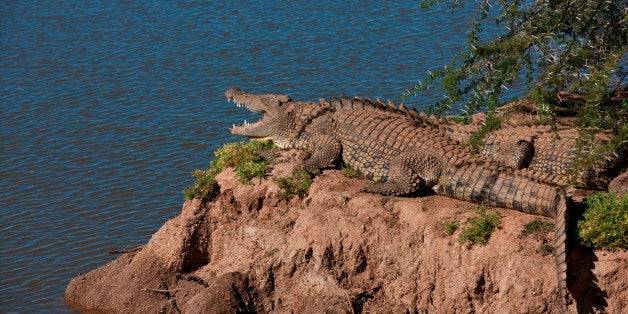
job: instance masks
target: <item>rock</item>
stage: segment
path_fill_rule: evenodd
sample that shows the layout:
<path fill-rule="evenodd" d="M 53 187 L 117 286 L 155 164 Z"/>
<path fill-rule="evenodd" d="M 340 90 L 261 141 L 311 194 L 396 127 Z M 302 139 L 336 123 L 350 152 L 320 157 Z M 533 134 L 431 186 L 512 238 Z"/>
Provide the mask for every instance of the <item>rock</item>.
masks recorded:
<path fill-rule="evenodd" d="M 213 278 L 212 283 L 206 283 L 207 287 L 199 291 L 183 305 L 182 313 L 228 313 L 232 312 L 245 313 L 255 312 L 253 299 L 247 289 L 248 285 L 247 278 L 240 273 L 232 272 Z"/>
<path fill-rule="evenodd" d="M 538 217 L 509 210 L 499 210 L 501 224 L 485 246 L 462 244 L 458 241 L 459 229 L 451 237 L 443 231 L 444 222 L 453 219 L 460 220 L 462 229 L 469 218 L 477 215 L 470 209 L 475 205 L 441 196 L 401 197 L 380 196 L 359 192 L 368 180 L 347 178 L 338 170 L 326 170 L 314 180 L 307 198 L 286 200 L 277 197 L 278 189 L 270 178 L 255 180 L 253 185 L 239 184 L 232 169 L 227 169 L 217 177 L 222 192 L 212 202 L 186 201 L 180 215 L 166 222 L 142 249 L 126 253 L 113 262 L 72 280 L 64 294 L 67 302 L 82 309 L 115 312 L 211 313 L 216 312 L 429 312 L 543 312 L 560 313 L 553 256 L 537 253 L 543 237 L 521 236 L 523 225 Z M 594 251 L 580 248 L 569 253 L 570 289 L 575 299 L 572 310 L 618 312 L 628 307 L 625 291 L 628 284 L 628 252 Z M 276 165 L 273 173 L 289 174 L 293 166 Z M 551 232 L 543 236 L 551 240 Z"/>
<path fill-rule="evenodd" d="M 628 171 L 625 171 L 611 181 L 609 185 L 609 191 L 614 192 L 616 195 L 621 196 L 627 194 L 628 194 Z"/>

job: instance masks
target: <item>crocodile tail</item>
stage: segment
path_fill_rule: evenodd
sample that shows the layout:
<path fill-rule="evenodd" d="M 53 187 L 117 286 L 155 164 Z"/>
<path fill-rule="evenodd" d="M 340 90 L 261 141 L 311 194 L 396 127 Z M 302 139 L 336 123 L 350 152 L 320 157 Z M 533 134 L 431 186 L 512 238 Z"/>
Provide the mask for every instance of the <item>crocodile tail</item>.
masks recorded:
<path fill-rule="evenodd" d="M 442 195 L 446 195 L 457 199 L 469 201 L 476 203 L 484 203 L 490 206 L 508 208 L 522 212 L 550 217 L 555 217 L 555 202 L 557 193 L 560 188 L 533 179 L 505 167 L 498 167 L 494 165 L 488 166 L 472 163 L 462 163 L 461 165 L 448 168 L 441 176 L 439 185 L 435 187 L 436 192 Z"/>
<path fill-rule="evenodd" d="M 555 231 L 554 248 L 557 275 L 558 281 L 558 288 L 560 301 L 563 312 L 567 312 L 567 297 L 568 292 L 567 285 L 567 273 L 566 250 L 567 222 L 568 218 L 567 217 L 568 210 L 567 209 L 567 199 L 564 191 L 560 191 L 557 196 L 557 203 L 555 221 L 556 230 Z"/>

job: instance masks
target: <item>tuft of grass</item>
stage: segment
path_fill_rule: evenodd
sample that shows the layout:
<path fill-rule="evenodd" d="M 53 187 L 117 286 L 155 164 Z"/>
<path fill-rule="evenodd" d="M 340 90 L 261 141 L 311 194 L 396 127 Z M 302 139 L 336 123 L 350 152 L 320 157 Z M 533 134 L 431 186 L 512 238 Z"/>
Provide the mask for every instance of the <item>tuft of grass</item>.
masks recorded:
<path fill-rule="evenodd" d="M 554 247 L 549 243 L 545 237 L 546 234 L 554 229 L 554 223 L 535 218 L 531 221 L 525 224 L 522 231 L 520 237 L 530 236 L 534 236 L 537 240 L 541 241 L 537 249 L 537 253 L 543 256 L 550 254 L 554 251 Z"/>
<path fill-rule="evenodd" d="M 447 235 L 451 235 L 459 228 L 460 222 L 459 220 L 448 220 L 450 221 L 446 221 L 444 225 L 444 231 Z"/>
<path fill-rule="evenodd" d="M 550 231 L 553 230 L 554 226 L 553 222 L 544 221 L 538 218 L 536 218 L 531 221 L 525 224 L 521 233 L 521 237 L 532 235 L 539 239 L 544 238 L 545 234 Z"/>
<path fill-rule="evenodd" d="M 273 180 L 282 191 L 280 192 L 279 197 L 286 199 L 296 196 L 300 198 L 305 196 L 308 192 L 310 186 L 313 180 L 313 174 L 307 171 L 303 170 L 294 170 L 290 177 L 277 178 L 273 178 Z"/>
<path fill-rule="evenodd" d="M 241 183 L 250 184 L 253 177 L 263 177 L 267 170 L 267 164 L 266 160 L 262 155 L 274 148 L 274 144 L 270 141 L 251 141 L 249 142 L 228 143 L 219 148 L 215 152 L 215 158 L 210 164 L 210 168 L 203 170 L 194 170 L 191 176 L 195 178 L 194 184 L 183 191 L 185 199 L 189 200 L 194 198 L 211 199 L 215 197 L 220 190 L 215 178 L 220 172 L 229 167 L 234 167 L 236 173 Z"/>
<path fill-rule="evenodd" d="M 467 124 L 471 122 L 471 120 L 469 116 L 459 115 L 453 115 L 449 116 L 446 116 L 445 118 L 448 122 L 459 123 Z"/>
<path fill-rule="evenodd" d="M 499 226 L 500 222 L 499 215 L 497 212 L 487 213 L 487 207 L 484 205 L 476 206 L 474 210 L 479 216 L 471 218 L 469 221 L 470 225 L 461 231 L 459 240 L 462 244 L 468 241 L 474 244 L 479 244 L 481 245 L 486 244 L 495 228 Z"/>
<path fill-rule="evenodd" d="M 545 241 L 541 243 L 537 249 L 537 253 L 543 256 L 553 253 L 554 249 L 555 248 L 551 245 L 546 242 L 548 241 Z"/>
<path fill-rule="evenodd" d="M 587 196 L 586 200 L 587 208 L 583 215 L 583 220 L 578 221 L 578 233 L 584 244 L 592 246 L 596 248 L 602 248 L 610 250 L 628 249 L 628 195 L 618 196 L 613 193 L 598 192 Z"/>
<path fill-rule="evenodd" d="M 275 247 L 273 249 L 266 251 L 265 255 L 268 257 L 269 257 L 279 252 L 279 248 Z"/>
<path fill-rule="evenodd" d="M 347 165 L 342 166 L 342 170 L 345 176 L 349 178 L 357 178 L 361 176 L 361 173 L 357 170 Z"/>

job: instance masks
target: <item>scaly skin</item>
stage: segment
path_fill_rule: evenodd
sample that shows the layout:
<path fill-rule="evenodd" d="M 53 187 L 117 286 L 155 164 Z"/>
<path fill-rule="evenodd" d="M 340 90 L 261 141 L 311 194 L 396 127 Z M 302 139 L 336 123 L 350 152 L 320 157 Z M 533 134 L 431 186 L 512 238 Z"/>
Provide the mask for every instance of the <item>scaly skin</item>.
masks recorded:
<path fill-rule="evenodd" d="M 501 157 L 472 156 L 470 151 L 449 135 L 443 121 L 406 108 L 367 99 L 349 98 L 322 100 L 318 103 L 292 101 L 288 96 L 262 95 L 250 95 L 238 89 L 231 89 L 224 94 L 238 105 L 245 105 L 252 111 L 265 113 L 259 122 L 234 127 L 231 133 L 250 137 L 272 139 L 279 148 L 295 148 L 305 150 L 312 154 L 302 166 L 307 171 L 331 166 L 341 160 L 377 183 L 364 187 L 364 191 L 389 195 L 407 194 L 420 189 L 433 189 L 436 193 L 467 201 L 486 204 L 554 218 L 556 223 L 555 248 L 559 292 L 565 309 L 567 296 L 565 250 L 567 201 L 563 187 L 549 183 L 564 182 L 551 173 L 540 173 L 529 169 L 517 170 L 528 161 L 531 147 L 524 142 L 518 141 Z"/>
<path fill-rule="evenodd" d="M 605 153 L 590 166 L 575 172 L 571 170 L 576 162 L 579 155 L 586 156 L 610 141 L 613 135 L 609 132 L 603 130 L 595 133 L 590 143 L 579 143 L 577 138 L 581 137 L 576 128 L 565 126 L 557 126 L 555 130 L 548 126 L 540 125 L 535 127 L 525 126 L 511 127 L 507 126 L 490 133 L 483 139 L 484 144 L 480 149 L 480 154 L 490 157 L 516 169 L 524 168 L 541 173 L 549 173 L 554 174 L 557 180 L 549 183 L 566 186 L 571 182 L 575 187 L 587 189 L 606 190 L 610 181 L 615 177 L 626 162 L 625 157 L 628 145 L 624 145 L 614 151 Z M 478 126 L 452 123 L 438 125 L 448 136 L 460 142 L 467 142 L 478 130 Z M 522 164 L 507 164 L 517 157 L 512 156 L 521 156 Z"/>

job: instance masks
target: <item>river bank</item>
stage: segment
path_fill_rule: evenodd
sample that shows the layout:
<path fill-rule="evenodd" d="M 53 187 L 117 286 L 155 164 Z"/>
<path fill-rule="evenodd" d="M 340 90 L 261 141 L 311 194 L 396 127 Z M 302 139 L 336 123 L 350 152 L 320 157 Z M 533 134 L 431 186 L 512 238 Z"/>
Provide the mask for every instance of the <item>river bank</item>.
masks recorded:
<path fill-rule="evenodd" d="M 279 190 L 271 178 L 288 175 L 298 163 L 298 151 L 282 152 L 281 162 L 274 165 L 269 177 L 254 180 L 252 185 L 240 184 L 232 168 L 223 171 L 217 178 L 221 192 L 215 200 L 204 203 L 197 199 L 185 202 L 180 215 L 166 222 L 145 246 L 127 252 L 105 266 L 73 279 L 65 293 L 66 301 L 83 309 L 117 312 L 216 312 L 225 311 L 288 312 L 320 312 L 330 310 L 337 312 L 509 312 L 560 313 L 553 255 L 542 255 L 538 250 L 543 238 L 551 238 L 551 231 L 539 237 L 522 236 L 524 225 L 537 217 L 509 210 L 499 210 L 501 224 L 484 246 L 464 244 L 458 241 L 459 230 L 448 236 L 443 229 L 445 222 L 454 218 L 464 222 L 474 215 L 473 204 L 435 195 L 416 197 L 389 197 L 359 192 L 368 180 L 347 177 L 339 170 L 327 170 L 315 178 L 307 197 L 287 200 L 279 196 Z M 575 301 L 571 306 L 573 310 L 618 313 L 628 305 L 625 293 L 628 283 L 628 252 L 610 252 L 576 248 L 569 252 L 569 287 Z"/>

